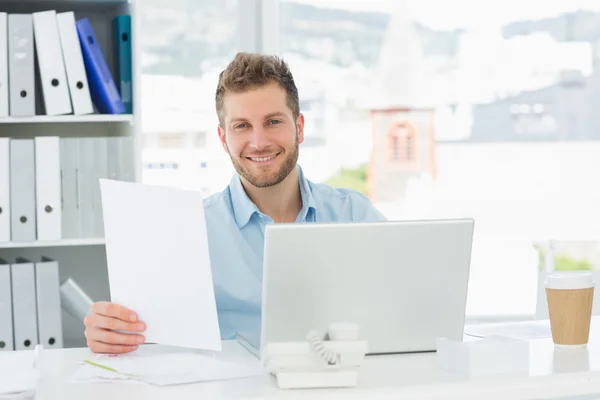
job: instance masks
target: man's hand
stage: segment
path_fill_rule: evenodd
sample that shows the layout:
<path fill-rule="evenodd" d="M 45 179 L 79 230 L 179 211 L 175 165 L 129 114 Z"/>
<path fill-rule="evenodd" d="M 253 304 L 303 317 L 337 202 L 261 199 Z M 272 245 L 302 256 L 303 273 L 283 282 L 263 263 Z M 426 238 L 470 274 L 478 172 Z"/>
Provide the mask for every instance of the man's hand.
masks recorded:
<path fill-rule="evenodd" d="M 92 305 L 91 310 L 84 320 L 85 328 L 85 335 L 87 339 L 87 345 L 94 353 L 108 353 L 112 354 L 127 353 L 137 349 L 139 344 L 144 343 L 145 339 L 141 334 L 130 334 L 115 332 L 111 330 L 121 330 L 131 332 L 142 332 L 146 329 L 145 324 L 139 321 L 136 313 L 120 305 L 108 302 L 97 302 Z"/>

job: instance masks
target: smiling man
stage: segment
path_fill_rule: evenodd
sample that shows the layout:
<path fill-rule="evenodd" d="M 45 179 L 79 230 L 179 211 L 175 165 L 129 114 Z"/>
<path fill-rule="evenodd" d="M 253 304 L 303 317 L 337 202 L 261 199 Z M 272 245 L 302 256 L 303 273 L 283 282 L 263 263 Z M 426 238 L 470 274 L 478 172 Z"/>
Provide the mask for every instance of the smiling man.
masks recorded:
<path fill-rule="evenodd" d="M 222 339 L 234 339 L 237 332 L 251 332 L 260 329 L 260 321 L 264 236 L 265 224 L 288 222 L 308 223 L 324 222 L 380 221 L 386 219 L 373 206 L 367 197 L 353 190 L 335 188 L 309 181 L 297 164 L 300 144 L 304 141 L 304 116 L 300 113 L 298 92 L 292 75 L 286 63 L 278 57 L 240 52 L 220 75 L 216 93 L 216 111 L 219 119 L 218 134 L 223 147 L 230 157 L 236 172 L 226 190 L 208 197 L 204 202 L 212 271 Z M 97 302 L 85 320 L 87 342 L 92 351 L 103 353 L 122 353 L 134 350 L 143 342 L 144 323 L 138 320 L 134 311 L 113 303 Z M 140 333 L 124 334 L 112 331 L 116 329 Z M 304 246 L 301 242 L 289 246 Z"/>

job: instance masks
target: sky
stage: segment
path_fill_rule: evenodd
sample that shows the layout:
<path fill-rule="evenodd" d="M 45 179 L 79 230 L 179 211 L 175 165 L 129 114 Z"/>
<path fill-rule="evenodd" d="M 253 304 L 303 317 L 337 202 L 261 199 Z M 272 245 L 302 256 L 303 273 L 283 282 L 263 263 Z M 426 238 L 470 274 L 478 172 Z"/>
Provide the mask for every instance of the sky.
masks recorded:
<path fill-rule="evenodd" d="M 444 29 L 467 28 L 471 29 L 499 27 L 509 22 L 522 19 L 537 19 L 554 16 L 564 12 L 585 9 L 600 11 L 600 0 L 451 0 L 407 0 L 412 17 L 434 29 Z M 357 11 L 370 11 L 391 12 L 401 0 L 284 0 L 311 4 L 319 6 L 347 9 Z"/>

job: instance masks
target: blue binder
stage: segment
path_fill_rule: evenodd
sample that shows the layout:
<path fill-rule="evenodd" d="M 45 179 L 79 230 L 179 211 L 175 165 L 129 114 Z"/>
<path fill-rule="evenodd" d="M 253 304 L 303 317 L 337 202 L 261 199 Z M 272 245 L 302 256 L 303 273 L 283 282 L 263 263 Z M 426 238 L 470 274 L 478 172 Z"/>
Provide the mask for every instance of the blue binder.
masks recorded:
<path fill-rule="evenodd" d="M 87 78 L 88 78 L 91 97 L 98 110 L 103 114 L 121 114 L 125 113 L 125 107 L 122 101 L 114 81 L 101 50 L 98 44 L 93 30 L 87 18 L 83 18 L 76 22 L 77 30 L 81 46 Z"/>
<path fill-rule="evenodd" d="M 118 88 L 127 113 L 131 114 L 133 109 L 132 100 L 133 96 L 132 81 L 132 56 L 131 33 L 131 19 L 130 15 L 118 15 L 113 20 L 113 40 L 115 52 L 115 68 L 118 79 Z"/>

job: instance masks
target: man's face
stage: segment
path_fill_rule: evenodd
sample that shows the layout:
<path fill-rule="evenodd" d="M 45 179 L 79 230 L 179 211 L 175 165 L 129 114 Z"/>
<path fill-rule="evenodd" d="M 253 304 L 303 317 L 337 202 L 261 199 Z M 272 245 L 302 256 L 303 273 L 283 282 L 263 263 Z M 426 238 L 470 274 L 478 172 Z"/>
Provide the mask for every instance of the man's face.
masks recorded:
<path fill-rule="evenodd" d="M 287 95 L 285 90 L 275 83 L 271 83 L 264 86 L 255 88 L 242 93 L 227 93 L 224 98 L 224 107 L 223 126 L 219 126 L 219 136 L 224 149 L 228 153 L 237 172 L 247 181 L 255 187 L 269 187 L 277 184 L 284 180 L 295 167 L 298 159 L 298 147 L 304 138 L 304 118 L 301 114 L 296 120 L 287 104 Z"/>

